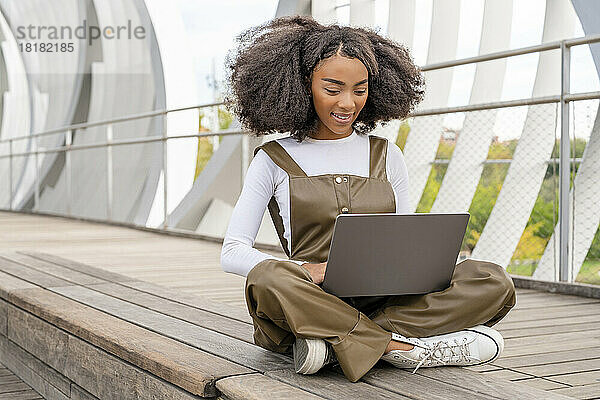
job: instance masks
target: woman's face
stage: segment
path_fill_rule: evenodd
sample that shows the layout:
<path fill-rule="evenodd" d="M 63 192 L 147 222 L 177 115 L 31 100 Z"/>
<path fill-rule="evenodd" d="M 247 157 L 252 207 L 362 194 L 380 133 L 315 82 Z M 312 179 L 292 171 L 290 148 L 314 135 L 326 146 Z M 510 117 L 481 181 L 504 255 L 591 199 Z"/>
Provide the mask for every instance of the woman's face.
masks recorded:
<path fill-rule="evenodd" d="M 313 72 L 311 87 L 314 107 L 319 119 L 318 134 L 314 137 L 318 139 L 336 139 L 350 135 L 352 131 L 352 126 L 366 102 L 368 94 L 368 71 L 362 62 L 355 58 L 346 58 L 337 54 L 320 62 Z"/>

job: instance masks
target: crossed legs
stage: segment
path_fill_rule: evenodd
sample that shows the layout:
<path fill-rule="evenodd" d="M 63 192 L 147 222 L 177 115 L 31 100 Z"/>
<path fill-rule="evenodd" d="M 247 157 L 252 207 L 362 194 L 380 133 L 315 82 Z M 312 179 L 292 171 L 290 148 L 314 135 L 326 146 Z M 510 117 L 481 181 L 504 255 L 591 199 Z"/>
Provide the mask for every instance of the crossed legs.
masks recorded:
<path fill-rule="evenodd" d="M 425 295 L 393 296 L 378 300 L 373 311 L 373 306 L 356 308 L 337 297 L 326 292 L 312 281 L 307 271 L 293 262 L 268 259 L 255 266 L 248 275 L 245 290 L 247 306 L 254 323 L 254 340 L 257 345 L 276 352 L 289 353 L 296 337 L 323 339 L 332 345 L 343 372 L 350 381 L 355 382 L 373 367 L 385 352 L 391 340 L 391 331 L 407 336 L 422 337 L 452 332 L 480 324 L 492 325 L 505 316 L 515 303 L 514 288 L 512 281 L 506 272 L 496 264 L 472 260 L 467 260 L 457 265 L 450 287 L 446 290 Z"/>

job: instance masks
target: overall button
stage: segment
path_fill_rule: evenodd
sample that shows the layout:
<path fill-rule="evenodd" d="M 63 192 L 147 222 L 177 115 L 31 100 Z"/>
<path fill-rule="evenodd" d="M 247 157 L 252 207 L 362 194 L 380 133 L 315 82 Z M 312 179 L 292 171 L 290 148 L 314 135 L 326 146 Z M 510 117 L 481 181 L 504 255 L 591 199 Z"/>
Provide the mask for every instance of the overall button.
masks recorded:
<path fill-rule="evenodd" d="M 343 182 L 348 182 L 348 178 L 347 177 L 343 177 Z"/>
<path fill-rule="evenodd" d="M 348 213 L 349 211 L 350 210 L 346 207 L 343 207 L 341 210 L 342 213 Z"/>
<path fill-rule="evenodd" d="M 335 178 L 335 182 L 339 184 L 340 183 L 342 182 L 342 178 L 338 176 L 338 177 Z"/>

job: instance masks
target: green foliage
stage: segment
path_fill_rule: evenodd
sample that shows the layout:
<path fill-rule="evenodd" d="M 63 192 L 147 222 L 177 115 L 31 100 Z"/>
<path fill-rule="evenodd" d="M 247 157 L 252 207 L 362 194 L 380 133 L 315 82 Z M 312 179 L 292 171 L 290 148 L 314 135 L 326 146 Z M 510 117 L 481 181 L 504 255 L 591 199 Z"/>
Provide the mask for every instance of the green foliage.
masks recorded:
<path fill-rule="evenodd" d="M 403 121 L 399 128 L 396 144 L 403 152 L 410 130 L 410 126 L 406 120 L 404 121 Z"/>
<path fill-rule="evenodd" d="M 508 165 L 504 164 L 486 164 L 483 169 L 481 178 L 469 209 L 471 215 L 465 236 L 463 241 L 462 250 L 472 250 L 475 246 L 491 213 L 502 185 L 505 176 L 508 170 Z"/>
<path fill-rule="evenodd" d="M 430 211 L 432 207 L 438 192 L 440 188 L 443 177 L 447 169 L 447 165 L 439 165 L 439 164 L 432 167 L 425 187 L 423 193 L 416 210 L 417 213 L 426 213 Z"/>

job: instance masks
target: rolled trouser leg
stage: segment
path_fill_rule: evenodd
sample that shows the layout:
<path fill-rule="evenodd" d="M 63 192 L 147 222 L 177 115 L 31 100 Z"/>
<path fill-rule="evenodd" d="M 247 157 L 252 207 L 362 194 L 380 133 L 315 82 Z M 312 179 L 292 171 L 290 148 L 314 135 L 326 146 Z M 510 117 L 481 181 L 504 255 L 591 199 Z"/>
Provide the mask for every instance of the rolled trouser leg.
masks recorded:
<path fill-rule="evenodd" d="M 262 347 L 275 351 L 287 352 L 295 337 L 316 338 L 324 339 L 332 345 L 343 372 L 350 381 L 357 381 L 376 363 L 384 352 L 391 338 L 391 333 L 384 330 L 366 316 L 337 297 L 326 292 L 312 281 L 309 272 L 294 262 L 268 259 L 256 265 L 247 276 L 245 291 L 248 309 L 254 323 L 255 331 L 254 335 L 255 343 Z"/>
<path fill-rule="evenodd" d="M 515 289 L 511 278 L 503 268 L 496 264 L 488 262 L 469 259 L 459 263 L 456 267 L 452 278 L 450 287 L 440 292 L 435 292 L 424 295 L 392 296 L 380 310 L 372 316 L 372 320 L 384 329 L 393 331 L 405 336 L 414 337 L 424 337 L 458 331 L 467 328 L 482 324 L 491 326 L 503 318 L 515 304 Z"/>

